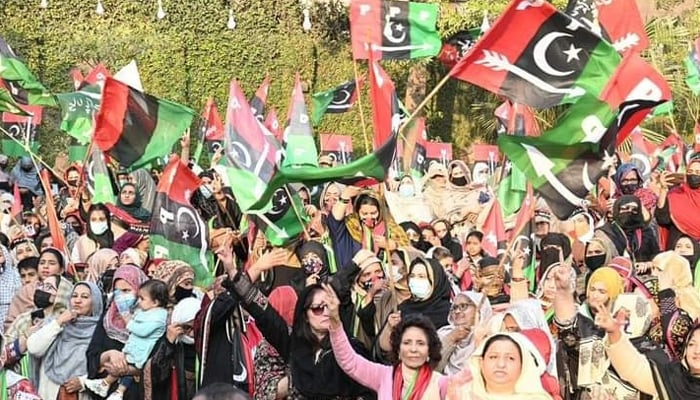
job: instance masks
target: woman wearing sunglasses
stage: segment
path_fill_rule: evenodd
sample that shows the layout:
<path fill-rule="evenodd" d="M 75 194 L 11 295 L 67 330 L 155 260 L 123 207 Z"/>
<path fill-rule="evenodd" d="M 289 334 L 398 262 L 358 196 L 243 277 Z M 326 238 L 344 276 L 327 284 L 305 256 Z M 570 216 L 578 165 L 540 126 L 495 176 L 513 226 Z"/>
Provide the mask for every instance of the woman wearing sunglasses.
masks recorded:
<path fill-rule="evenodd" d="M 332 288 L 328 285 L 324 285 L 325 295 L 330 325 L 330 335 L 333 351 L 339 364 L 347 374 L 360 383 L 376 391 L 378 400 L 436 400 L 445 398 L 447 378 L 434 370 L 441 359 L 441 343 L 434 326 L 428 318 L 418 314 L 403 319 L 392 331 L 390 358 L 394 361 L 394 365 L 385 365 L 369 361 L 354 350 L 342 326 L 339 312 L 340 301 Z"/>

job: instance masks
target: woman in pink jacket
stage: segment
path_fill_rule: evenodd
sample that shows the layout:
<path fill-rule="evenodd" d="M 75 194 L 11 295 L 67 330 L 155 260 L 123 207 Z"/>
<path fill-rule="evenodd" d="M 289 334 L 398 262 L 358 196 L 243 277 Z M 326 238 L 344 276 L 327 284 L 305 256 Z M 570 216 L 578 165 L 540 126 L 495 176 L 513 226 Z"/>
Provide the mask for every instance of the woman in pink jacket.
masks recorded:
<path fill-rule="evenodd" d="M 369 361 L 356 353 L 353 349 L 343 328 L 339 313 L 339 300 L 333 289 L 325 284 L 327 306 L 330 320 L 330 336 L 334 354 L 339 365 L 347 375 L 366 387 L 376 391 L 378 400 L 441 400 L 445 398 L 447 378 L 434 370 L 441 358 L 441 344 L 435 328 L 431 321 L 422 315 L 412 315 L 399 322 L 392 331 L 390 357 L 394 362 L 393 367 Z"/>

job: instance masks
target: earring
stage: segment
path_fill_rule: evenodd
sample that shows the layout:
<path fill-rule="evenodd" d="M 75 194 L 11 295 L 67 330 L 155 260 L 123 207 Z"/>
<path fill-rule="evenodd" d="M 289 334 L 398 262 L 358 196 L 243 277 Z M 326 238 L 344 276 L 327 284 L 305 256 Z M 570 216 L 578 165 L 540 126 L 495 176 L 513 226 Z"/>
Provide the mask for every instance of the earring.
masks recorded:
<path fill-rule="evenodd" d="M 426 362 L 426 363 L 430 363 L 430 357 L 427 357 Z"/>

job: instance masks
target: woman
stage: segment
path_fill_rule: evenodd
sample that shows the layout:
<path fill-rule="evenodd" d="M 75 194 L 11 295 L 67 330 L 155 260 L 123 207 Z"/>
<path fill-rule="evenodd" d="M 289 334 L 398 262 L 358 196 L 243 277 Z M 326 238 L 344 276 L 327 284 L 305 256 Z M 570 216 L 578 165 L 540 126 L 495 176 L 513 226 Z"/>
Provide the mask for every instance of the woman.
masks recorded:
<path fill-rule="evenodd" d="M 162 263 L 156 271 L 155 275 L 155 279 L 160 279 L 158 273 L 163 269 L 167 270 L 172 268 L 171 272 L 165 281 L 168 288 L 170 303 L 168 307 L 169 309 L 177 304 L 184 299 L 194 297 L 201 299 L 202 294 L 199 290 L 195 291 L 194 285 L 195 275 L 194 269 L 188 264 L 181 261 L 173 260 L 169 260 Z"/>
<path fill-rule="evenodd" d="M 384 193 L 391 214 L 396 222 L 401 223 L 412 221 L 430 221 L 432 218 L 432 214 L 429 208 L 423 200 L 422 194 L 418 185 L 410 175 L 405 175 L 400 180 L 396 191 L 386 190 Z"/>
<path fill-rule="evenodd" d="M 700 271 L 697 267 L 698 261 L 700 261 L 700 243 L 687 236 L 683 235 L 678 238 L 675 243 L 672 243 L 672 247 L 675 252 L 686 259 L 689 263 L 693 277 L 693 281 L 696 288 L 700 288 Z"/>
<path fill-rule="evenodd" d="M 668 245 L 676 242 L 678 237 L 685 235 L 690 237 L 696 241 L 700 241 L 700 225 L 697 221 L 697 211 L 700 207 L 700 158 L 693 157 L 688 163 L 686 170 L 685 182 L 671 189 L 674 184 L 673 176 L 668 170 L 661 173 L 660 182 L 661 187 L 656 210 L 654 214 L 659 226 L 669 229 L 666 249 L 671 249 Z"/>
<path fill-rule="evenodd" d="M 340 366 L 347 374 L 361 384 L 377 392 L 377 400 L 422 399 L 435 400 L 444 398 L 446 378 L 434 369 L 440 360 L 441 344 L 434 327 L 428 319 L 419 315 L 405 318 L 393 331 L 391 337 L 391 358 L 395 364 L 389 366 L 371 362 L 359 355 L 354 351 L 342 326 L 339 314 L 340 301 L 332 288 L 328 285 L 324 285 L 326 301 L 330 322 L 330 335 L 333 351 Z"/>
<path fill-rule="evenodd" d="M 557 262 L 550 265 L 544 272 L 537 286 L 535 297 L 539 300 L 545 318 L 548 324 L 550 324 L 549 331 L 554 332 L 556 328 L 553 324 L 554 310 L 553 306 L 556 294 L 556 277 L 560 268 L 567 268 L 567 267 L 561 267 L 561 263 Z M 572 266 L 571 268 L 570 281 L 571 289 L 576 290 L 577 288 L 577 276 Z"/>
<path fill-rule="evenodd" d="M 142 202 L 141 195 L 134 184 L 128 182 L 121 187 L 117 203 L 117 206 L 121 209 L 125 211 L 134 218 L 142 222 L 146 222 L 150 221 L 151 215 L 151 211 L 142 207 Z"/>
<path fill-rule="evenodd" d="M 604 307 L 599 307 L 595 321 L 596 325 L 605 330 L 608 335 L 607 353 L 613 367 L 621 377 L 642 392 L 661 400 L 680 400 L 691 399 L 700 397 L 700 325 L 695 325 L 689 332 L 681 360 L 663 364 L 658 364 L 638 352 L 627 337 L 620 332 L 622 327 Z"/>
<path fill-rule="evenodd" d="M 474 331 L 491 317 L 492 311 L 489 301 L 483 294 L 471 291 L 464 291 L 454 297 L 448 318 L 449 325 L 443 327 L 437 331 L 442 343 L 442 359 L 437 369 L 447 375 L 453 375 L 465 368 L 470 357 L 476 349 L 475 336 Z"/>
<path fill-rule="evenodd" d="M 660 254 L 655 257 L 653 261 L 653 274 L 659 277 L 659 281 L 670 282 L 670 288 L 672 288 L 676 296 L 678 307 L 688 313 L 694 321 L 700 316 L 700 296 L 692 284 L 692 276 L 690 271 L 690 267 L 686 259 L 672 251 L 668 251 Z"/>
<path fill-rule="evenodd" d="M 5 246 L 0 245 L 0 335 L 2 332 L 2 322 L 4 322 L 11 304 L 14 296 L 19 291 L 22 286 L 20 275 L 16 266 Z"/>
<path fill-rule="evenodd" d="M 381 260 L 377 257 L 371 251 L 362 249 L 352 258 L 359 271 L 355 277 L 351 290 L 351 299 L 355 315 L 353 319 L 352 330 L 352 336 L 355 337 L 363 343 L 365 347 L 370 348 L 377 334 L 378 327 L 375 323 L 376 301 L 382 294 L 386 288 L 388 282 L 385 278 Z"/>
<path fill-rule="evenodd" d="M 299 293 L 306 287 L 308 283 L 317 283 L 327 281 L 330 276 L 336 272 L 335 260 L 328 253 L 328 248 L 319 242 L 313 240 L 304 242 L 295 250 L 296 255 L 299 260 L 301 266 L 300 271 L 295 274 L 290 283 L 293 288 Z"/>
<path fill-rule="evenodd" d="M 117 252 L 111 249 L 99 249 L 88 258 L 88 267 L 86 273 L 86 280 L 88 281 L 97 283 L 106 271 L 117 269 L 119 265 L 118 254 Z"/>
<path fill-rule="evenodd" d="M 61 313 L 56 319 L 46 324 L 27 339 L 27 351 L 33 356 L 41 359 L 41 370 L 38 390 L 41 397 L 45 399 L 55 399 L 61 390 L 70 393 L 79 393 L 78 398 L 86 400 L 92 398 L 84 389 L 81 382 L 87 375 L 87 362 L 85 354 L 103 309 L 102 293 L 94 282 L 81 282 L 74 286 L 70 302 L 70 308 Z"/>
<path fill-rule="evenodd" d="M 418 258 L 410 264 L 408 271 L 408 285 L 412 298 L 399 305 L 398 309 L 403 317 L 413 314 L 422 314 L 429 318 L 433 324 L 438 329 L 448 324 L 447 318 L 450 310 L 450 298 L 451 288 L 445 272 L 443 268 L 437 260 L 431 259 Z"/>
<path fill-rule="evenodd" d="M 121 350 L 128 339 L 129 333 L 126 327 L 127 322 L 133 314 L 135 307 L 139 287 L 148 279 L 139 267 L 131 265 L 123 265 L 115 271 L 113 284 L 114 292 L 112 299 L 103 313 L 95 329 L 86 353 L 88 378 L 93 379 L 106 377 L 107 373 L 117 376 L 127 372 L 128 368 L 125 358 Z M 140 388 L 126 392 L 125 399 L 139 399 Z"/>
<path fill-rule="evenodd" d="M 550 342 L 552 348 L 555 348 L 555 342 L 539 301 L 534 299 L 527 299 L 515 302 L 506 310 L 503 321 L 503 330 L 510 332 L 518 332 L 529 329 L 539 329 L 546 333 Z M 547 364 L 546 368 L 548 373 L 553 376 L 557 377 L 556 360 L 555 354 L 552 353 L 549 359 L 545 360 Z"/>
<path fill-rule="evenodd" d="M 485 340 L 469 361 L 469 367 L 450 381 L 447 399 L 454 400 L 464 399 L 495 400 L 551 400 L 552 398 L 542 387 L 540 378 L 543 368 L 536 365 L 531 350 L 533 346 L 525 337 L 518 333 L 498 333 Z"/>
<path fill-rule="evenodd" d="M 92 204 L 88 210 L 87 217 L 88 223 L 86 229 L 86 233 L 78 239 L 73 248 L 71 255 L 71 259 L 74 263 L 85 262 L 91 254 L 100 249 L 107 248 L 112 248 L 115 238 L 111 225 L 111 214 L 106 205 L 99 204 Z"/>
<path fill-rule="evenodd" d="M 11 370 L 3 368 L 6 360 L 5 343 L 3 336 L 0 334 L 0 384 L 0 398 L 11 400 L 19 399 L 28 400 L 41 400 L 35 388 L 27 378 L 18 374 Z"/>
<path fill-rule="evenodd" d="M 11 242 L 10 247 L 11 255 L 16 264 L 27 258 L 32 257 L 39 257 L 39 252 L 34 244 L 29 239 L 24 238 Z"/>

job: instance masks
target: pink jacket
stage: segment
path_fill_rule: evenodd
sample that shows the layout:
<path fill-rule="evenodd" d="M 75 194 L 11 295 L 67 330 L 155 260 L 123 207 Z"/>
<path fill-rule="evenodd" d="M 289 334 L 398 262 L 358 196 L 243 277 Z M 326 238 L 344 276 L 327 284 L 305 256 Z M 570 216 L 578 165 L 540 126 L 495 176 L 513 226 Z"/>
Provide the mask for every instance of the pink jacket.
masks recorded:
<path fill-rule="evenodd" d="M 362 385 L 376 392 L 378 400 L 392 400 L 393 379 L 394 367 L 369 361 L 356 353 L 352 347 L 342 326 L 335 329 L 330 329 L 330 337 L 333 350 L 337 363 L 345 372 L 349 376 Z M 433 371 L 430 383 L 423 397 L 424 400 L 441 400 L 445 398 L 447 385 L 447 377 L 437 372 Z"/>

